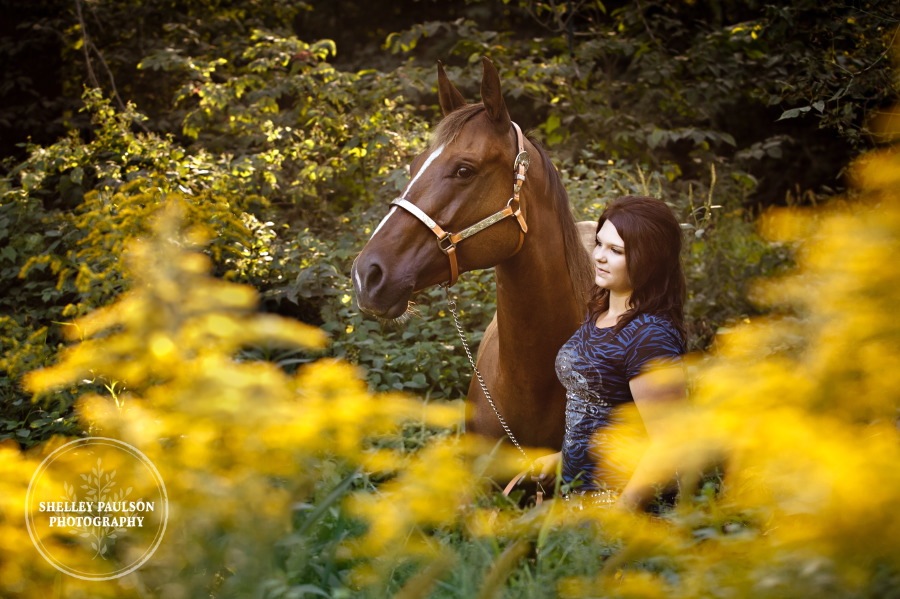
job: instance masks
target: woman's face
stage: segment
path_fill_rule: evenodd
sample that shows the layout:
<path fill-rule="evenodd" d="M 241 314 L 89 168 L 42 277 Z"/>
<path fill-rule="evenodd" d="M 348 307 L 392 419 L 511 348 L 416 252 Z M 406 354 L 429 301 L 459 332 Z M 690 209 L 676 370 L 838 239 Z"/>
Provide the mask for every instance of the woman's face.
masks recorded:
<path fill-rule="evenodd" d="M 632 289 L 627 267 L 624 243 L 612 222 L 607 219 L 597 234 L 597 244 L 591 254 L 595 264 L 595 285 L 617 294 L 630 294 Z"/>

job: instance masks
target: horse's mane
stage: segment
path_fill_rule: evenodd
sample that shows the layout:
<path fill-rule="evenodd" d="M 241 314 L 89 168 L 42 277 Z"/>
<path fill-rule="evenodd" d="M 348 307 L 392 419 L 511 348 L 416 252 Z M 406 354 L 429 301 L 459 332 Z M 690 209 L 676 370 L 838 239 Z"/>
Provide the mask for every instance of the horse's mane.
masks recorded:
<path fill-rule="evenodd" d="M 554 207 L 562 232 L 564 240 L 566 262 L 575 293 L 580 305 L 586 307 L 594 284 L 592 274 L 593 268 L 589 257 L 584 248 L 571 207 L 567 193 L 557 170 L 543 146 L 530 136 L 528 138 L 537 150 L 548 176 L 547 184 L 548 190 L 554 199 Z"/>
<path fill-rule="evenodd" d="M 564 239 L 566 263 L 577 299 L 582 307 L 587 305 L 593 283 L 591 274 L 592 268 L 589 258 L 584 249 L 578 232 L 567 194 L 558 172 L 545 149 L 532 136 L 527 137 L 536 148 L 548 177 L 546 184 L 554 202 L 553 208 L 557 215 Z M 464 105 L 445 116 L 434 130 L 430 145 L 433 148 L 453 142 L 468 121 L 485 110 L 484 104 L 479 103 Z"/>

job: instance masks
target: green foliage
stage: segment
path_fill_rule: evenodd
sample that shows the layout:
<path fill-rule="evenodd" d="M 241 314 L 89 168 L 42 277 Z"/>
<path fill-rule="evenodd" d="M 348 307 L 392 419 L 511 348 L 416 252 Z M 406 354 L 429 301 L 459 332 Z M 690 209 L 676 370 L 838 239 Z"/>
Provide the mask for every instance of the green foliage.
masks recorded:
<path fill-rule="evenodd" d="M 241 210 L 265 203 L 253 194 L 232 195 L 224 196 L 221 190 L 229 186 L 204 155 L 188 156 L 178 145 L 154 135 L 133 133 L 131 124 L 143 118 L 132 108 L 121 114 L 95 90 L 85 92 L 86 109 L 94 122 L 93 140 L 84 143 L 75 133 L 49 147 L 30 147 L 30 157 L 12 169 L 0 201 L 0 239 L 5 243 L 0 259 L 0 284 L 8 291 L 0 299 L 4 348 L 0 369 L 3 375 L 0 393 L 10 410 L 3 436 L 33 444 L 58 431 L 58 423 L 28 401 L 17 382 L 26 371 L 49 364 L 62 343 L 61 331 L 71 319 L 111 301 L 126 289 L 122 276 L 123 249 L 130 241 L 147 235 L 151 216 L 168 200 L 180 198 L 187 208 L 187 218 L 194 223 L 204 223 L 215 236 L 209 252 L 225 267 L 232 256 L 250 253 L 252 235 L 239 218 Z M 55 412 L 72 431 L 71 397 L 62 396 Z"/>
<path fill-rule="evenodd" d="M 852 154 L 872 146 L 872 135 L 865 113 L 882 108 L 897 88 L 886 64 L 895 24 L 884 2 L 869 1 L 857 7 L 835 2 L 818 3 L 802 0 L 779 6 L 756 3 L 686 3 L 663 0 L 625 4 L 607 11 L 601 3 L 565 4 L 524 0 L 519 3 L 543 30 L 536 31 L 518 22 L 505 29 L 495 20 L 480 24 L 472 20 L 420 24 L 388 39 L 391 51 L 454 57 L 468 65 L 484 54 L 492 56 L 500 67 L 515 118 L 518 109 L 537 125 L 546 142 L 562 157 L 578 161 L 582 152 L 599 153 L 610 159 L 636 162 L 692 180 L 703 176 L 713 162 L 723 177 L 750 173 L 763 182 L 751 199 L 762 204 L 783 203 L 785 192 L 828 191 L 836 188 L 835 174 Z M 449 71 L 474 94 L 478 84 L 470 68 Z M 783 180 L 781 170 L 795 168 L 794 180 Z"/>
<path fill-rule="evenodd" d="M 688 286 L 686 313 L 689 347 L 693 350 L 705 350 L 720 330 L 760 312 L 760 308 L 748 299 L 749 286 L 755 278 L 777 272 L 790 262 L 789 248 L 765 240 L 760 236 L 743 205 L 748 189 L 746 178 L 736 173 L 723 180 L 713 165 L 704 181 L 679 179 L 674 165 L 663 171 L 653 171 L 650 167 L 619 160 L 604 159 L 602 152 L 584 151 L 576 164 L 567 160 L 561 165 L 563 178 L 578 220 L 593 220 L 602 210 L 607 198 L 630 194 L 656 196 L 668 202 L 675 212 L 685 233 L 683 260 Z"/>
<path fill-rule="evenodd" d="M 401 324 L 385 325 L 362 318 L 349 301 L 339 307 L 323 328 L 334 335 L 335 355 L 366 366 L 369 382 L 377 390 L 406 390 L 427 397 L 458 399 L 466 396 L 472 371 L 453 323 L 444 290 L 434 288 L 415 298 L 414 313 Z M 495 310 L 492 272 L 468 273 L 451 291 L 461 305 L 460 318 L 470 346 L 476 347 Z"/>
<path fill-rule="evenodd" d="M 336 46 L 328 39 L 309 44 L 295 38 L 261 30 L 253 30 L 246 46 L 233 56 L 219 52 L 192 56 L 182 50 L 167 48 L 145 57 L 138 66 L 143 69 L 165 72 L 184 82 L 173 98 L 175 106 L 184 110 L 182 132 L 198 142 L 194 145 L 226 156 L 233 176 L 247 179 L 258 192 L 275 201 L 293 203 L 305 209 L 320 210 L 322 197 L 338 204 L 328 209 L 333 213 L 350 208 L 349 198 L 365 203 L 408 153 L 418 137 L 402 135 L 421 126 L 397 92 L 395 81 L 371 69 L 353 73 L 339 71 L 327 61 L 336 54 Z"/>

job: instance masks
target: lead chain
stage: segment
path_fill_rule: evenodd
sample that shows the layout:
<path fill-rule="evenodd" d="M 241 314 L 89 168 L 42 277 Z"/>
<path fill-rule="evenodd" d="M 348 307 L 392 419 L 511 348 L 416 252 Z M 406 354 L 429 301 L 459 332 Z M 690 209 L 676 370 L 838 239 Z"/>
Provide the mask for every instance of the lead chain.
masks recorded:
<path fill-rule="evenodd" d="M 484 380 L 474 360 L 459 319 L 456 302 L 450 294 L 449 288 L 445 286 L 449 308 L 454 319 L 454 323 L 468 359 L 481 388 L 489 404 L 499 421 L 508 438 L 522 455 L 528 464 L 528 456 L 514 435 L 511 429 L 495 404 Z"/>

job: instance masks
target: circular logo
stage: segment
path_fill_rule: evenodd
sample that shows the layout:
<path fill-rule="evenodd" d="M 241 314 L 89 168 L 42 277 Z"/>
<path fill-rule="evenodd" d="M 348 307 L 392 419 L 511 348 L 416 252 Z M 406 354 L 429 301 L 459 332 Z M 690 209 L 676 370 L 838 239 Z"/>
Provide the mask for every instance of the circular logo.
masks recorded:
<path fill-rule="evenodd" d="M 33 475 L 26 494 L 26 526 L 32 541 L 40 554 L 52 565 L 63 573 L 85 580 L 101 581 L 122 577 L 141 567 L 160 545 L 165 532 L 168 516 L 168 498 L 163 480 L 153 463 L 138 449 L 119 440 L 102 437 L 86 437 L 66 443 L 46 457 Z"/>

